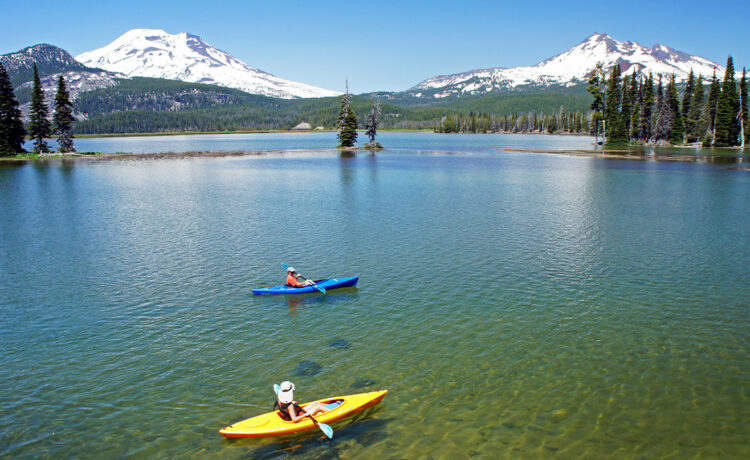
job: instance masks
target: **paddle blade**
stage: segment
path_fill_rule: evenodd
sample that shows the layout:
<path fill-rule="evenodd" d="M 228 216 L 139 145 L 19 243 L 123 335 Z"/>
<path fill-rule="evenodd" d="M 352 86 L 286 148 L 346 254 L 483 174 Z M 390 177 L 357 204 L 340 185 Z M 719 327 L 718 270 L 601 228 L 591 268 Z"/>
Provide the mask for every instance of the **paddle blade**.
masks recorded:
<path fill-rule="evenodd" d="M 316 284 L 313 284 L 314 287 L 323 294 L 326 294 L 326 291 L 323 287 Z"/>
<path fill-rule="evenodd" d="M 318 426 L 325 435 L 330 439 L 333 437 L 333 432 L 332 428 L 328 425 L 323 423 L 317 422 L 316 422 Z"/>
<path fill-rule="evenodd" d="M 280 390 L 280 386 L 279 384 L 275 384 L 273 385 L 274 393 L 278 395 L 278 394 Z"/>

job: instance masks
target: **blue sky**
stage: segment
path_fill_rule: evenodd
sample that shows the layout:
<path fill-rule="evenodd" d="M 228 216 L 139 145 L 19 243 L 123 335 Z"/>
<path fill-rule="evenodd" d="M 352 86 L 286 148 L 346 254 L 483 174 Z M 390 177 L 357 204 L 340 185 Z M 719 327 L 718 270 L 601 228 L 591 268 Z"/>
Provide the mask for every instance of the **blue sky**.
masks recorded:
<path fill-rule="evenodd" d="M 190 32 L 253 66 L 283 78 L 299 81 L 330 89 L 342 90 L 347 76 L 353 93 L 381 90 L 404 90 L 432 76 L 486 67 L 510 67 L 532 65 L 574 46 L 594 32 L 605 32 L 619 40 L 633 40 L 648 46 L 659 43 L 724 64 L 731 53 L 737 67 L 750 66 L 750 1 L 624 1 L 612 3 L 601 1 L 421 1 L 228 1 L 156 0 L 146 1 L 29 0 L 8 2 L 2 7 L 7 13 L 0 17 L 0 55 L 39 43 L 49 43 L 62 47 L 74 55 L 105 45 L 132 28 L 159 28 L 171 33 Z"/>

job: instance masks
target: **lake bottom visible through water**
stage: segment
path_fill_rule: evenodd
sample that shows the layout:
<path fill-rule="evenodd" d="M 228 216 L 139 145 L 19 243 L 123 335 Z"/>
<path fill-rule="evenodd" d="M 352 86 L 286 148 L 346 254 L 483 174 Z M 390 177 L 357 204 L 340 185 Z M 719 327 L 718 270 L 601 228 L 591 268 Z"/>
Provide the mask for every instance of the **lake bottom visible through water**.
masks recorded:
<path fill-rule="evenodd" d="M 384 152 L 343 155 L 334 150 L 303 150 L 328 146 L 334 133 L 296 137 L 272 136 L 221 137 L 216 143 L 246 150 L 276 149 L 288 151 L 243 157 L 51 162 L 0 168 L 0 457 L 377 458 L 695 458 L 748 458 L 750 427 L 750 323 L 747 269 L 750 264 L 750 174 L 717 164 L 618 160 L 493 150 L 519 147 L 544 150 L 586 148 L 591 139 L 559 136 L 458 136 L 404 133 L 383 134 Z M 273 384 L 293 380 L 297 402 L 388 388 L 382 403 L 333 426 L 331 441 L 318 431 L 278 438 L 225 440 L 217 432 L 224 426 L 273 409 Z M 284 262 L 310 278 L 361 276 L 356 287 L 302 295 L 252 296 L 251 289 L 284 283 Z M 211 149 L 211 136 L 159 140 L 160 151 Z M 148 151 L 150 140 L 129 141 L 133 150 Z"/>

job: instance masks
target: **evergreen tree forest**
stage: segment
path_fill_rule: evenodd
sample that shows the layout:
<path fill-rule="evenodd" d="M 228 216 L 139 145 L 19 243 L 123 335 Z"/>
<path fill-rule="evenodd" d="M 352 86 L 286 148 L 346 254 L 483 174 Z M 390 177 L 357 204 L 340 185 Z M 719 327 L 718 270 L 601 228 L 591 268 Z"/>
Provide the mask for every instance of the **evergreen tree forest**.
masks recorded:
<path fill-rule="evenodd" d="M 437 125 L 435 131 L 441 133 L 541 133 L 554 134 L 558 133 L 575 134 L 590 134 L 591 130 L 593 113 L 585 113 L 581 111 L 568 112 L 563 106 L 557 112 L 549 114 L 539 112 L 513 113 L 506 115 L 495 115 L 487 113 L 477 113 L 459 114 L 443 117 Z"/>
<path fill-rule="evenodd" d="M 135 77 L 128 80 L 120 80 L 116 86 L 80 93 L 75 100 L 76 111 L 87 115 L 74 123 L 73 132 L 79 134 L 166 132 L 230 131 L 288 129 L 303 121 L 330 129 L 337 129 L 341 97 L 287 100 L 249 94 L 238 90 L 210 85 Z M 440 99 L 416 98 L 397 93 L 379 93 L 364 95 L 350 95 L 350 103 L 356 114 L 368 114 L 371 109 L 371 97 L 377 97 L 381 110 L 381 115 L 378 120 L 378 129 L 434 129 L 444 117 L 460 118 L 479 113 L 499 116 L 532 112 L 555 115 L 562 104 L 566 111 L 586 113 L 589 102 L 585 87 L 567 87 L 533 88 L 501 93 Z M 357 129 L 367 129 L 367 117 L 363 115 L 357 124 Z M 31 97 L 24 92 L 26 102 Z M 23 104 L 22 96 L 17 92 L 19 99 Z"/>
<path fill-rule="evenodd" d="M 660 75 L 656 81 L 652 73 L 647 76 L 638 73 L 622 76 L 618 65 L 609 69 L 606 79 L 595 69 L 590 79 L 588 90 L 593 97 L 592 110 L 583 118 L 589 122 L 591 133 L 598 136 L 597 122 L 600 118 L 603 122 L 607 145 L 642 144 L 669 144 L 676 145 L 700 142 L 705 146 L 728 147 L 745 146 L 748 139 L 748 109 L 746 72 L 743 68 L 743 78 L 737 83 L 731 55 L 728 59 L 724 78 L 720 82 L 715 72 L 707 92 L 702 76 L 695 77 L 692 70 L 681 93 L 674 75 L 665 78 Z M 537 127 L 531 132 L 541 132 Z"/>
<path fill-rule="evenodd" d="M 429 129 L 442 133 L 525 133 L 580 134 L 602 136 L 609 146 L 636 144 L 697 144 L 721 147 L 745 146 L 749 142 L 747 72 L 736 73 L 730 56 L 727 63 L 727 72 L 707 78 L 691 73 L 686 82 L 676 83 L 674 76 L 622 73 L 619 67 L 605 69 L 599 63 L 587 83 L 566 87 L 523 88 L 513 91 L 437 99 L 411 96 L 406 93 L 377 93 L 346 97 L 346 119 L 341 97 L 287 100 L 249 94 L 241 91 L 217 86 L 138 77 L 119 81 L 113 86 L 77 93 L 74 111 L 84 115 L 74 120 L 70 94 L 64 82 L 58 81 L 58 94 L 54 103 L 55 114 L 51 125 L 40 86 L 36 83 L 13 90 L 12 82 L 0 71 L 0 149 L 4 154 L 22 151 L 25 132 L 19 105 L 30 102 L 29 121 L 26 130 L 35 142 L 35 151 L 49 150 L 44 139 L 55 133 L 62 150 L 74 151 L 73 134 L 228 131 L 289 129 L 301 122 L 330 129 L 342 129 L 346 124 L 345 141 L 356 144 L 356 129 L 366 129 L 369 138 L 380 129 Z M 377 115 L 373 111 L 373 97 L 378 99 Z M 357 121 L 356 113 L 366 114 Z"/>

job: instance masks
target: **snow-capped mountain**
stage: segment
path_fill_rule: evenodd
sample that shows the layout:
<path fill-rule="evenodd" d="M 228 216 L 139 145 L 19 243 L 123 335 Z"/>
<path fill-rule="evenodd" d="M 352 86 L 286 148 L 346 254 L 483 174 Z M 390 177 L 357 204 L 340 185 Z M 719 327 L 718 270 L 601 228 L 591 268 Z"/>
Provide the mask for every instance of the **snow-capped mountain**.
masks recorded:
<path fill-rule="evenodd" d="M 0 56 L 0 61 L 10 76 L 12 82 L 16 85 L 23 82 L 32 80 L 33 74 L 33 64 L 37 65 L 39 75 L 44 76 L 53 73 L 63 71 L 90 71 L 94 70 L 87 67 L 77 61 L 66 51 L 58 47 L 47 44 L 38 44 L 36 45 L 27 47 L 17 52 L 7 54 Z"/>
<path fill-rule="evenodd" d="M 47 44 L 39 44 L 22 49 L 17 52 L 7 54 L 0 56 L 0 61 L 10 75 L 11 80 L 14 85 L 24 86 L 24 82 L 31 82 L 33 75 L 33 67 L 36 63 L 38 73 L 44 85 L 45 77 L 54 77 L 55 83 L 58 76 L 63 74 L 70 90 L 74 93 L 112 85 L 114 78 L 123 78 L 125 76 L 98 69 L 88 67 L 75 60 L 68 52 L 61 48 Z"/>
<path fill-rule="evenodd" d="M 0 62 L 8 72 L 12 83 L 18 88 L 32 88 L 33 66 L 36 64 L 42 87 L 48 107 L 54 107 L 54 98 L 57 88 L 58 79 L 62 74 L 73 101 L 82 92 L 118 85 L 117 79 L 126 77 L 123 75 L 88 67 L 75 60 L 66 50 L 49 44 L 38 44 L 18 51 L 0 56 Z M 27 117 L 29 102 L 21 103 L 21 109 L 25 119 Z M 83 118 L 83 114 L 77 113 L 76 118 Z"/>
<path fill-rule="evenodd" d="M 125 33 L 107 46 L 77 55 L 76 59 L 86 65 L 124 74 L 130 76 L 162 78 L 189 82 L 211 84 L 238 89 L 253 94 L 258 94 L 285 99 L 335 96 L 341 93 L 283 79 L 257 69 L 206 43 L 198 36 L 186 33 L 170 34 L 162 30 L 152 29 L 134 29 Z"/>
<path fill-rule="evenodd" d="M 665 76 L 674 74 L 678 81 L 686 80 L 691 69 L 695 74 L 710 78 L 716 68 L 717 75 L 723 75 L 724 68 L 713 62 L 701 57 L 687 54 L 659 44 L 649 48 L 632 41 L 619 42 L 606 34 L 594 33 L 579 44 L 568 50 L 534 66 L 510 68 L 491 68 L 474 70 L 457 74 L 434 77 L 420 83 L 409 91 L 418 95 L 425 91 L 437 98 L 458 94 L 482 94 L 493 90 L 513 88 L 526 85 L 572 85 L 585 81 L 597 62 L 602 62 L 605 70 L 618 63 L 625 74 L 636 72 L 660 74 Z"/>

